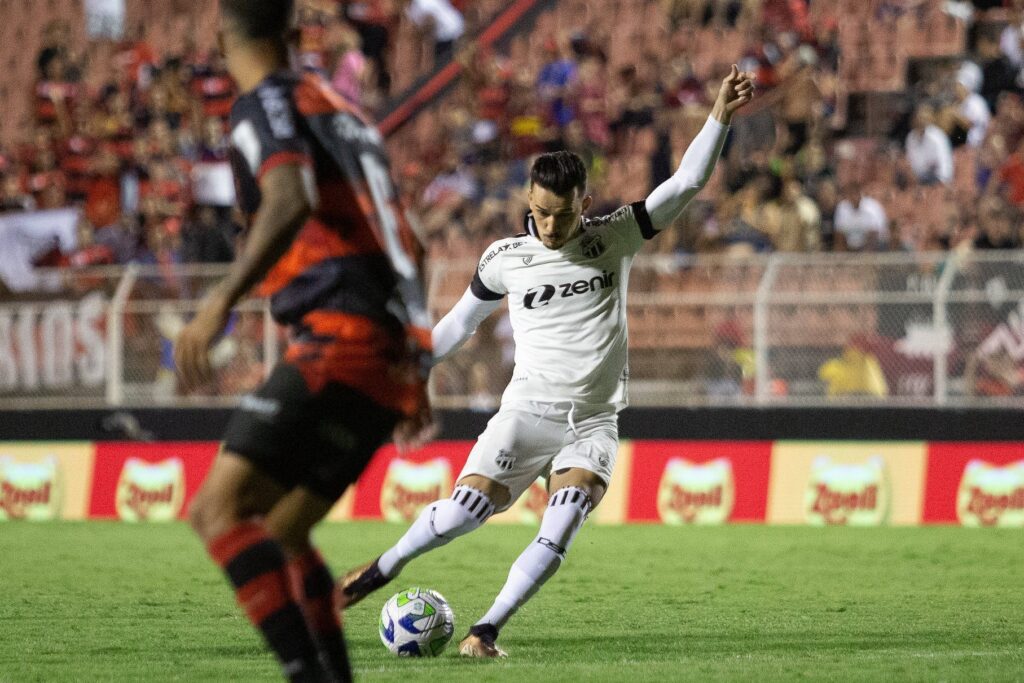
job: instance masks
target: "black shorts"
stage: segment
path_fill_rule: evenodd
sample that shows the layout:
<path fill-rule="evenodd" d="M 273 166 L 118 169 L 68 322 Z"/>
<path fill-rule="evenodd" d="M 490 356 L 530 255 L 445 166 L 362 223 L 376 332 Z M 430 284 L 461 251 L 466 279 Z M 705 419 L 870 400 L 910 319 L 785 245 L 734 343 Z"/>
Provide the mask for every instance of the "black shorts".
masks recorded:
<path fill-rule="evenodd" d="M 339 383 L 329 383 L 319 393 L 312 393 L 300 372 L 292 365 L 282 362 L 277 365 L 265 383 L 252 394 L 244 397 L 229 421 L 224 439 L 225 450 L 244 457 L 273 479 L 287 488 L 303 487 L 329 500 L 337 500 L 360 475 L 377 449 L 389 438 L 400 415 L 380 406 L 360 392 Z"/>

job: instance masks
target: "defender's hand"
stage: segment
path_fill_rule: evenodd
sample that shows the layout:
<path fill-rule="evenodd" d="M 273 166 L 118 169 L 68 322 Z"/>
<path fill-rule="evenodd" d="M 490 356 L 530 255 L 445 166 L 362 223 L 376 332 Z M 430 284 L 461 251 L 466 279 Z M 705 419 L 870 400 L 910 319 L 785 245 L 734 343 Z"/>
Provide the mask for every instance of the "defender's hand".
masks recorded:
<path fill-rule="evenodd" d="M 733 64 L 730 73 L 723 81 L 712 112 L 713 116 L 721 123 L 726 124 L 730 123 L 733 113 L 752 100 L 753 96 L 755 75 L 753 72 L 739 72 L 737 65 Z"/>
<path fill-rule="evenodd" d="M 216 292 L 208 296 L 203 302 L 197 314 L 180 332 L 175 344 L 174 357 L 177 370 L 185 391 L 191 391 L 211 380 L 213 375 L 209 358 L 209 350 L 214 341 L 226 326 L 231 307 Z"/>

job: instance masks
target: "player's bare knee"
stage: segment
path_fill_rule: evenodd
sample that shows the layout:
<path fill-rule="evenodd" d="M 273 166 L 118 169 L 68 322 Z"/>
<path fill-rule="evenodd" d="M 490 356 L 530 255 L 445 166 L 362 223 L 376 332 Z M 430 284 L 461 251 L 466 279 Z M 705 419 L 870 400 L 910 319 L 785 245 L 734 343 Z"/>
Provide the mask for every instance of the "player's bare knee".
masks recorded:
<path fill-rule="evenodd" d="M 479 475 L 468 475 L 457 481 L 457 486 L 465 486 L 476 489 L 486 495 L 498 510 L 505 508 L 509 503 L 511 498 L 511 494 L 509 490 L 505 485 L 486 477 Z"/>
<path fill-rule="evenodd" d="M 237 501 L 233 497 L 203 488 L 199 491 L 189 506 L 188 515 L 190 524 L 200 538 L 207 542 L 228 531 L 243 518 L 247 516 L 242 514 Z"/>
<path fill-rule="evenodd" d="M 602 500 L 607 488 L 604 482 L 599 476 L 592 472 L 578 468 L 568 468 L 552 473 L 549 482 L 549 492 L 552 497 L 559 491 L 566 488 L 573 488 L 581 490 L 589 497 L 589 510 L 595 509 Z"/>
<path fill-rule="evenodd" d="M 223 519 L 225 515 L 222 508 L 212 495 L 201 491 L 191 502 L 188 512 L 189 523 L 198 536 L 206 543 L 225 531 L 230 527 Z"/>

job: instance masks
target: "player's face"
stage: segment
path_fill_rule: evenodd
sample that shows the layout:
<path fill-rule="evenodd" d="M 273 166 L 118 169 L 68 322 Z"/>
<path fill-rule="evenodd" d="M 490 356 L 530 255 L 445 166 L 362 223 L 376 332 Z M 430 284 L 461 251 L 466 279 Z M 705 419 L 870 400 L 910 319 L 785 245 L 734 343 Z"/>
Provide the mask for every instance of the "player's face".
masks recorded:
<path fill-rule="evenodd" d="M 575 189 L 569 195 L 559 195 L 540 185 L 532 185 L 528 193 L 528 199 L 532 215 L 537 227 L 539 237 L 543 245 L 550 249 L 558 249 L 565 245 L 577 232 L 581 224 L 581 215 L 589 206 L 592 200 L 589 195 L 583 196 Z"/>

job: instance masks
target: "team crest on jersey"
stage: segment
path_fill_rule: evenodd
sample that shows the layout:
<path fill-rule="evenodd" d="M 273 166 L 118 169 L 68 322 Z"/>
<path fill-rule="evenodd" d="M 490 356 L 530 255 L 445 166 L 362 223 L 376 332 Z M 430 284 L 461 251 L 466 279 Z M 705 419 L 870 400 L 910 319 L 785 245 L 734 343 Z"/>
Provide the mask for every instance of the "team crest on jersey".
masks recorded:
<path fill-rule="evenodd" d="M 592 259 L 596 258 L 602 254 L 606 249 L 605 245 L 600 235 L 596 234 L 586 234 L 581 241 L 581 250 L 585 257 Z"/>
<path fill-rule="evenodd" d="M 529 255 L 531 256 L 522 257 L 522 262 L 523 260 L 524 265 L 529 266 L 533 259 L 533 255 Z"/>

